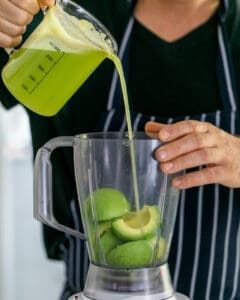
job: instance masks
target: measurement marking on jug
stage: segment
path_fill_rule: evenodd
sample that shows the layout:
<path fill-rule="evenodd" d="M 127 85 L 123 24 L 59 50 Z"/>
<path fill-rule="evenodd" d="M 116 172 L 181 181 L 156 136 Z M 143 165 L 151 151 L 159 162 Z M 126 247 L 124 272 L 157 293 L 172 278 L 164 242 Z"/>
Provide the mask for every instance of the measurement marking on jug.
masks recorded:
<path fill-rule="evenodd" d="M 22 88 L 29 94 L 32 94 L 34 91 L 38 86 L 44 79 L 53 69 L 63 57 L 65 53 L 61 52 L 57 52 L 53 54 L 55 55 L 48 54 L 44 56 L 44 61 L 47 62 L 49 63 L 45 64 L 45 66 L 43 61 L 43 64 L 38 64 L 36 67 L 36 71 L 38 71 L 39 72 L 34 72 L 34 71 L 27 77 L 26 81 L 22 84 Z M 34 74 L 39 74 L 39 73 L 40 71 L 40 77 Z"/>
<path fill-rule="evenodd" d="M 42 65 L 38 65 L 38 69 L 42 72 L 46 74 L 44 67 Z"/>

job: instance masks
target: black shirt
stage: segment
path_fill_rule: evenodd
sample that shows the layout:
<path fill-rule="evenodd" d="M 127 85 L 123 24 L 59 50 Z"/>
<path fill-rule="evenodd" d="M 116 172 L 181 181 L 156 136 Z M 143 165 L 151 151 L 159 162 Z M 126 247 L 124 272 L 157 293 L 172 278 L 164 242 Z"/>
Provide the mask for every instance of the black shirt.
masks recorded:
<path fill-rule="evenodd" d="M 130 97 L 133 103 L 134 110 L 152 115 L 159 115 L 163 117 L 171 117 L 181 115 L 200 114 L 204 112 L 211 112 L 221 108 L 221 103 L 216 69 L 217 45 L 217 15 L 185 36 L 173 42 L 167 42 L 160 38 L 136 21 L 133 29 L 132 42 L 132 48 L 130 58 L 130 79 L 129 83 Z"/>

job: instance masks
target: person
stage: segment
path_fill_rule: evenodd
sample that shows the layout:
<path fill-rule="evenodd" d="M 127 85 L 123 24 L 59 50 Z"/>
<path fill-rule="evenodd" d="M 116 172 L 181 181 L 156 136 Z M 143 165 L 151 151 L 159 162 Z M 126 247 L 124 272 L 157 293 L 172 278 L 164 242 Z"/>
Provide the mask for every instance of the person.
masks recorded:
<path fill-rule="evenodd" d="M 240 140 L 238 136 L 240 132 L 239 107 L 240 45 L 239 0 L 140 0 L 136 1 L 120 0 L 78 0 L 79 3 L 94 15 L 110 30 L 120 46 L 119 55 L 122 61 L 127 81 L 134 130 L 145 130 L 150 135 L 158 138 L 166 143 L 156 151 L 156 158 L 164 172 L 173 173 L 184 170 L 184 174 L 175 178 L 172 185 L 182 190 L 169 261 L 174 287 L 194 300 L 240 300 Z M 33 147 L 34 152 L 51 138 L 61 135 L 75 135 L 83 132 L 102 131 L 119 131 L 126 130 L 126 126 L 120 88 L 113 66 L 107 59 L 92 75 L 58 114 L 49 118 L 39 116 L 27 110 L 31 126 Z M 83 287 L 88 265 L 87 252 L 83 242 L 76 238 L 62 234 L 44 226 L 44 240 L 49 258 L 64 259 L 66 263 L 66 283 L 61 299 L 67 299 L 71 295 L 80 291 Z M 41 19 L 40 7 L 52 5 L 51 1 L 21 0 L 0 0 L 0 47 L 16 47 Z M 58 220 L 82 230 L 75 192 L 71 153 L 65 149 L 56 151 L 54 158 L 54 183 L 55 213 Z M 0 82 L 0 99 L 8 109 L 18 103 Z M 2 48 L 0 55 L 1 68 L 6 64 L 8 57 Z"/>

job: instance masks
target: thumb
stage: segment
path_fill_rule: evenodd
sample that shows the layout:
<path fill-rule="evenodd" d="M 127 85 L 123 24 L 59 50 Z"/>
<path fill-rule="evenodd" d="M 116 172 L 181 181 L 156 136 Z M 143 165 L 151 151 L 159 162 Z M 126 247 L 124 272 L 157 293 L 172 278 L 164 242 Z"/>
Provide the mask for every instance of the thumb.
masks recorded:
<path fill-rule="evenodd" d="M 164 128 L 166 125 L 164 124 L 150 121 L 145 124 L 145 130 L 146 134 L 152 138 L 157 138 L 157 139 L 159 138 L 159 134 L 160 130 Z"/>
<path fill-rule="evenodd" d="M 38 0 L 38 1 L 40 8 L 52 7 L 55 3 L 55 0 Z"/>

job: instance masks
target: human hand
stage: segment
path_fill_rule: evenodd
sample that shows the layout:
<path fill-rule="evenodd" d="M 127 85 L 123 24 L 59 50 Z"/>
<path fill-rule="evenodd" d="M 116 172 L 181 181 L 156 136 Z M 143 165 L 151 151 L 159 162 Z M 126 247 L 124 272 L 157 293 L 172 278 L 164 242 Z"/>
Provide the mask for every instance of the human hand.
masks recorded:
<path fill-rule="evenodd" d="M 191 120 L 187 120 L 171 124 L 162 124 L 154 122 L 148 122 L 145 127 L 146 133 L 152 137 L 157 138 L 166 143 L 158 148 L 155 154 L 156 158 L 160 163 L 161 170 L 166 173 L 171 174 L 188 169 L 196 167 L 203 166 L 200 170 L 195 171 L 184 174 L 173 179 L 172 185 L 177 188 L 182 189 L 213 183 L 217 183 L 232 188 L 240 187 L 240 138 L 234 136 L 216 127 L 209 123 Z"/>
<path fill-rule="evenodd" d="M 34 15 L 38 13 L 40 9 L 47 6 L 51 6 L 54 4 L 54 0 L 38 0 L 40 1 L 34 0 L 0 0 L 0 47 L 5 48 L 11 47 L 15 47 L 21 43 L 23 34 L 26 30 L 26 26 L 32 21 Z"/>

